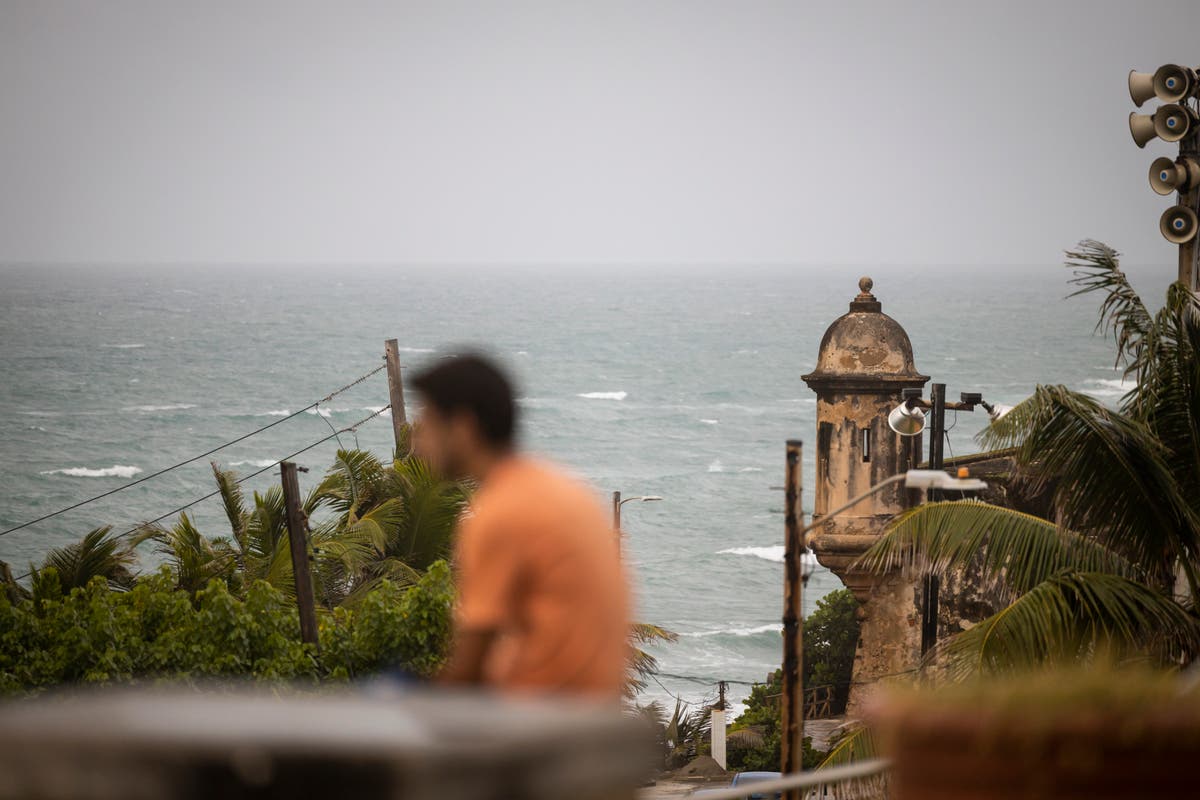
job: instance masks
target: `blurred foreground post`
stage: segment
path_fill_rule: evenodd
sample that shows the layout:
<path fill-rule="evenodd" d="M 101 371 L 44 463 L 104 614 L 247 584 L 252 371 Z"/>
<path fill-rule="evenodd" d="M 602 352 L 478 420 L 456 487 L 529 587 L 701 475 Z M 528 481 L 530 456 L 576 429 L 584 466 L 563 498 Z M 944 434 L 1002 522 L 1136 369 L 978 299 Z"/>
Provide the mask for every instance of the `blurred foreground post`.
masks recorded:
<path fill-rule="evenodd" d="M 804 703 L 802 679 L 802 635 L 803 557 L 807 550 L 800 533 L 802 527 L 802 441 L 789 439 L 786 443 L 785 518 L 785 575 L 783 621 L 784 652 L 782 670 L 781 735 L 781 772 L 789 774 L 803 770 L 803 715 Z M 799 792 L 788 791 L 787 798 L 799 798 Z"/>
<path fill-rule="evenodd" d="M 385 353 L 388 381 L 391 412 L 395 444 L 397 451 L 405 451 L 408 447 L 408 441 L 407 422 L 399 356 L 398 343 L 396 339 L 385 340 Z"/>
<path fill-rule="evenodd" d="M 318 647 L 318 633 L 314 597 L 308 559 L 307 519 L 302 511 L 296 464 L 292 462 L 281 462 L 281 475 L 294 576 L 302 640 Z"/>
<path fill-rule="evenodd" d="M 723 769 L 727 769 L 726 736 L 726 681 L 719 681 L 719 702 L 712 707 L 711 718 L 711 747 L 712 757 Z"/>

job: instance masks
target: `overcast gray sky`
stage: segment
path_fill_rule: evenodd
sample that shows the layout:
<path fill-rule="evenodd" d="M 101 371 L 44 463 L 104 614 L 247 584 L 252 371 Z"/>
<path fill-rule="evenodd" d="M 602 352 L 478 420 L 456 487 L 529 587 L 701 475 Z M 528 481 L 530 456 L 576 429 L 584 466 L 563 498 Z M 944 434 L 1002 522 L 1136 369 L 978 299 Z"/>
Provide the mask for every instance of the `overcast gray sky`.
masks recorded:
<path fill-rule="evenodd" d="M 1128 139 L 1126 73 L 1172 60 L 1200 65 L 1200 2 L 628 2 L 69 2 L 0 0 L 0 261 L 556 262 L 1050 263 L 1082 236 L 1103 238 L 1137 262 L 1172 262 L 1175 251 L 1157 233 L 1157 217 L 1170 202 L 1150 192 L 1145 176 L 1151 159 L 1174 149 L 1157 141 L 1141 152 Z"/>

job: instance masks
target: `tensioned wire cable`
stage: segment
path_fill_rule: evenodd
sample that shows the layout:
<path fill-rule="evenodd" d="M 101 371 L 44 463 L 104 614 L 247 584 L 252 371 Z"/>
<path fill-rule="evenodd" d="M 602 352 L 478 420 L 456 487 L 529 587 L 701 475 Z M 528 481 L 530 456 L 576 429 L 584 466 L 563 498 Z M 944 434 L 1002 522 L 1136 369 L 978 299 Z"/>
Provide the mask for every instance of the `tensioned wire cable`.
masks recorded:
<path fill-rule="evenodd" d="M 341 433 L 355 432 L 357 428 L 366 423 L 390 409 L 390 404 L 384 406 L 370 415 L 352 425 L 338 430 L 311 444 L 277 460 L 244 477 L 238 479 L 233 483 L 240 484 L 256 477 L 288 460 L 335 438 Z M 218 489 L 151 520 L 142 523 L 121 534 L 117 538 L 129 536 L 176 514 L 184 511 L 199 503 L 218 495 L 222 490 Z M 13 579 L 18 581 L 33 575 L 31 571 Z"/>
<path fill-rule="evenodd" d="M 1 531 L 0 537 L 14 532 L 115 494 L 202 459 L 283 423 L 320 406 L 386 368 L 386 364 L 382 364 L 364 375 L 303 408 L 257 429 L 202 453 L 95 496 Z"/>

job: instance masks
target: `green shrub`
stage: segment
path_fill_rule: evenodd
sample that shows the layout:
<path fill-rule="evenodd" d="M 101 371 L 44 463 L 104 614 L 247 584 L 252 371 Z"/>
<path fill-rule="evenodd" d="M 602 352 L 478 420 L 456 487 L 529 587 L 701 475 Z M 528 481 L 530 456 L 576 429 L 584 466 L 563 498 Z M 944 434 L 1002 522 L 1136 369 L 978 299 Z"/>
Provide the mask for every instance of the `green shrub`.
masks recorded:
<path fill-rule="evenodd" d="M 169 570 L 142 577 L 129 592 L 113 591 L 102 577 L 93 578 L 86 586 L 63 593 L 53 568 L 41 571 L 34 600 L 15 604 L 0 592 L 0 694 L 30 693 L 61 684 L 102 684 L 223 677 L 241 677 L 265 680 L 295 680 L 346 679 L 392 666 L 423 677 L 435 672 L 445 655 L 450 631 L 453 589 L 448 565 L 437 561 L 413 586 L 401 588 L 383 580 L 354 610 L 338 608 L 320 618 L 320 651 L 301 641 L 295 604 L 263 580 L 252 584 L 242 600 L 234 596 L 223 581 L 213 579 L 194 596 L 177 588 Z"/>
<path fill-rule="evenodd" d="M 803 647 L 803 674 L 805 687 L 833 686 L 832 713 L 843 713 L 847 701 L 859 631 L 859 623 L 856 614 L 859 605 L 850 590 L 842 589 L 828 594 L 818 602 L 817 607 L 804 624 Z M 767 683 L 753 686 L 746 704 L 746 709 L 733 723 L 731 731 L 751 731 L 761 743 L 752 747 L 729 747 L 728 758 L 729 768 L 737 771 L 780 770 L 781 756 L 780 718 L 781 714 L 782 670 L 776 670 Z M 804 738 L 803 766 L 806 770 L 821 764 L 825 754 L 811 749 L 811 739 Z"/>

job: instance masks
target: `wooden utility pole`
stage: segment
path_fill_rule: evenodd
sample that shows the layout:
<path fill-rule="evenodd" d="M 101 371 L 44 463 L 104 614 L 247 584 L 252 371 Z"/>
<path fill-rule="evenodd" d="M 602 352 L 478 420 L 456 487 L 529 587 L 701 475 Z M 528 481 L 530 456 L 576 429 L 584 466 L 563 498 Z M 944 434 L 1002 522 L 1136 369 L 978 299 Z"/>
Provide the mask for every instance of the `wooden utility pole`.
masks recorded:
<path fill-rule="evenodd" d="M 396 449 L 400 453 L 406 452 L 409 447 L 409 436 L 405 405 L 398 346 L 398 341 L 394 339 L 385 340 L 385 352 L 390 400 L 391 414 Z"/>
<path fill-rule="evenodd" d="M 302 640 L 319 647 L 314 595 L 308 557 L 308 531 L 307 520 L 301 505 L 296 463 L 284 461 L 280 464 L 287 522 Z"/>
<path fill-rule="evenodd" d="M 931 387 L 931 410 L 929 416 L 929 469 L 942 470 L 944 465 L 945 418 L 946 406 L 946 384 L 934 383 Z M 925 655 L 936 645 L 937 639 L 939 608 L 940 582 L 938 575 L 931 573 L 924 577 L 923 584 L 921 655 Z M 929 490 L 927 499 L 931 501 L 941 500 L 940 493 L 936 490 Z"/>
<path fill-rule="evenodd" d="M 789 774 L 803 770 L 804 704 L 802 677 L 803 649 L 803 612 L 802 605 L 804 576 L 803 559 L 808 549 L 801 538 L 802 520 L 802 441 L 788 439 L 786 447 L 785 512 L 785 577 L 783 619 L 783 634 L 784 648 L 782 670 L 781 735 L 781 773 Z M 799 790 L 786 793 L 787 800 L 799 800 Z"/>

